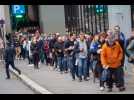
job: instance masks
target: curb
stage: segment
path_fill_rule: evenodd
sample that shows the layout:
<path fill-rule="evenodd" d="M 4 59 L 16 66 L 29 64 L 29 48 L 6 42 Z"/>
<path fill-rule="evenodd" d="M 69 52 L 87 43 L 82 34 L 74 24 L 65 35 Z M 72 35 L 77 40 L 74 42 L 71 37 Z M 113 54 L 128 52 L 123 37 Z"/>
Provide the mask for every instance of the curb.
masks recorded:
<path fill-rule="evenodd" d="M 21 73 L 21 75 L 19 75 L 16 71 L 11 68 L 10 67 L 10 71 L 16 76 L 26 85 L 36 93 L 39 94 L 53 94 L 53 93 L 45 89 L 41 86 L 27 77 L 27 76 Z"/>

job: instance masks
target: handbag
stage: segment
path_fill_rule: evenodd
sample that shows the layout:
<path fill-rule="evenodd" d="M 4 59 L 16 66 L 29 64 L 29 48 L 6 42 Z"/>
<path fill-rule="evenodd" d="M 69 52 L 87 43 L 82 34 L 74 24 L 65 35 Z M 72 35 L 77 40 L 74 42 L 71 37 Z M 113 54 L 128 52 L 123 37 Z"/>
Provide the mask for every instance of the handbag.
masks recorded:
<path fill-rule="evenodd" d="M 110 76 L 110 71 L 108 69 L 104 69 L 102 72 L 101 79 L 101 81 L 106 81 Z"/>

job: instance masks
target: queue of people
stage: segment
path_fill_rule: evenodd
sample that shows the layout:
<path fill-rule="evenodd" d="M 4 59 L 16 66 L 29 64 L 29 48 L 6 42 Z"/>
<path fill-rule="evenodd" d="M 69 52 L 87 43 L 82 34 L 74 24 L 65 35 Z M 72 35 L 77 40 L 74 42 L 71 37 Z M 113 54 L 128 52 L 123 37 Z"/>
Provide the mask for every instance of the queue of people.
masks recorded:
<path fill-rule="evenodd" d="M 13 42 L 14 47 L 16 51 L 15 53 L 16 55 L 16 59 L 21 58 L 21 54 L 24 61 L 27 57 L 28 61 L 28 64 L 33 65 L 35 69 L 39 69 L 39 63 L 45 64 L 48 66 L 52 66 L 54 70 L 59 70 L 61 74 L 70 72 L 71 74 L 72 80 L 75 81 L 77 77 L 80 82 L 85 81 L 89 81 L 90 78 L 93 73 L 94 80 L 95 78 L 99 79 L 100 83 L 100 90 L 103 91 L 107 85 L 108 91 L 109 92 L 111 92 L 113 87 L 113 83 L 115 83 L 120 92 L 125 90 L 124 69 L 125 55 L 127 55 L 130 63 L 134 60 L 133 54 L 134 42 L 133 40 L 134 38 L 130 38 L 127 40 L 122 32 L 120 32 L 120 27 L 115 25 L 114 29 L 111 29 L 106 32 L 101 32 L 97 34 L 93 35 L 94 34 L 88 34 L 88 35 L 82 32 L 81 31 L 79 35 L 73 34 L 62 35 L 58 33 L 56 33 L 45 36 L 41 36 L 39 31 L 37 30 L 33 36 L 29 38 L 25 36 L 19 36 L 16 41 L 15 39 Z M 17 72 L 21 73 L 19 70 Z"/>

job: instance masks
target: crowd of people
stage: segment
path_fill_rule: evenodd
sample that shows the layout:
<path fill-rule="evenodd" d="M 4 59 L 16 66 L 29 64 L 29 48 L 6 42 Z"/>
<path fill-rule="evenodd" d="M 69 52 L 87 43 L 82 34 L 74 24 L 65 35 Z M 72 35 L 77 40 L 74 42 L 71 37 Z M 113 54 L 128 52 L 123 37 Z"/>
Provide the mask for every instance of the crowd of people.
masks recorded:
<path fill-rule="evenodd" d="M 41 35 L 39 31 L 37 29 L 33 36 L 29 37 L 25 35 L 20 35 L 19 33 L 15 33 L 15 35 L 10 44 L 13 44 L 13 46 L 15 50 L 15 58 L 18 59 L 28 59 L 28 63 L 30 67 L 31 66 L 33 65 L 35 69 L 39 69 L 39 63 L 41 63 L 48 66 L 52 66 L 54 70 L 59 70 L 61 74 L 66 73 L 71 73 L 72 80 L 75 81 L 77 77 L 80 82 L 85 81 L 89 81 L 89 80 L 92 74 L 95 80 L 96 77 L 100 82 L 100 90 L 103 91 L 107 85 L 108 91 L 109 92 L 113 91 L 112 90 L 114 82 L 119 91 L 125 91 L 124 69 L 124 64 L 126 55 L 128 56 L 128 60 L 131 64 L 134 60 L 134 36 L 133 34 L 131 38 L 127 39 L 126 40 L 124 33 L 120 32 L 120 26 L 116 26 L 112 29 L 110 29 L 106 32 L 101 32 L 97 34 L 85 34 L 84 32 L 80 32 L 77 36 L 77 34 L 70 33 L 70 34 L 63 35 L 59 33 L 55 33 L 48 35 Z M 2 47 L 0 44 L 0 51 L 2 51 Z M 21 73 L 19 70 L 17 72 Z"/>

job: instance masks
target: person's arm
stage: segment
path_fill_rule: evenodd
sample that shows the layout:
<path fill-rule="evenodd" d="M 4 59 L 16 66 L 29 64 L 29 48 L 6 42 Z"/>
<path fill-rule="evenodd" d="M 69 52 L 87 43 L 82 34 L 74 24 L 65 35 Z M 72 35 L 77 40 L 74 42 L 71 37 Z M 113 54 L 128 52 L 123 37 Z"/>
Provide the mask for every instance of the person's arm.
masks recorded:
<path fill-rule="evenodd" d="M 124 48 L 126 48 L 127 44 L 127 43 L 124 33 L 121 32 L 123 43 L 124 41 Z"/>
<path fill-rule="evenodd" d="M 77 42 L 74 46 L 74 51 L 75 53 L 79 53 L 80 51 L 79 46 L 79 42 Z"/>
<path fill-rule="evenodd" d="M 134 51 L 134 40 L 132 40 L 128 46 L 126 50 L 126 52 L 127 52 L 129 57 L 134 55 L 132 51 L 133 49 Z"/>
<path fill-rule="evenodd" d="M 123 51 L 119 43 L 118 44 L 119 50 L 119 54 L 118 59 L 120 62 L 123 58 Z"/>
<path fill-rule="evenodd" d="M 107 62 L 107 58 L 108 60 L 106 52 L 106 46 L 104 45 L 103 44 L 102 49 L 101 54 L 100 52 L 101 63 L 103 66 L 107 66 L 108 65 Z"/>
<path fill-rule="evenodd" d="M 4 59 L 6 62 L 7 58 L 7 49 L 5 49 L 4 54 Z"/>

